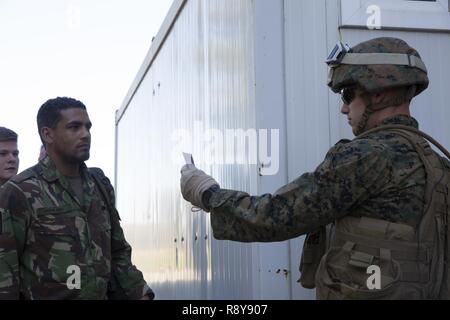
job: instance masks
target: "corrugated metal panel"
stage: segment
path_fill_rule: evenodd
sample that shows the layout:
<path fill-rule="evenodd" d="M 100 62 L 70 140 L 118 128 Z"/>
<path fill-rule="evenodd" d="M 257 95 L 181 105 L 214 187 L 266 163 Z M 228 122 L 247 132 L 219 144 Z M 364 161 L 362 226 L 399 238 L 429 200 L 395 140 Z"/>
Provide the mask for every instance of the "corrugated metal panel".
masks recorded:
<path fill-rule="evenodd" d="M 197 165 L 207 172 L 212 173 L 224 187 L 255 191 L 256 166 L 248 164 L 235 165 L 209 164 L 214 161 L 207 149 L 208 143 L 203 132 L 211 127 L 223 133 L 228 129 L 246 129 L 255 127 L 253 79 L 253 10 L 251 0 L 210 0 L 206 1 L 189 0 L 182 10 L 158 55 L 152 59 L 152 65 L 143 79 L 131 100 L 118 123 L 117 132 L 117 181 L 118 205 L 127 237 L 133 247 L 133 258 L 161 299 L 241 299 L 253 297 L 253 276 L 256 267 L 252 262 L 254 253 L 252 245 L 245 245 L 229 242 L 212 240 L 209 216 L 190 212 L 190 207 L 181 197 L 179 189 L 179 171 L 181 164 L 173 160 L 180 150 L 181 140 L 189 133 L 192 137 L 192 149 Z"/>
<path fill-rule="evenodd" d="M 208 125 L 212 128 L 218 128 L 223 135 L 228 130 L 240 129 L 245 130 L 255 128 L 254 91 L 252 84 L 254 64 L 253 57 L 253 47 L 254 29 L 252 1 L 242 0 L 223 1 L 219 0 L 200 2 L 204 5 L 205 27 L 205 37 L 208 41 L 205 53 L 206 68 L 205 73 L 206 78 L 204 90 L 206 104 L 205 117 L 209 121 Z M 253 298 L 253 275 L 257 268 L 252 259 L 253 246 L 249 244 L 242 244 L 226 241 L 217 241 L 208 242 L 208 247 L 206 251 L 208 258 L 208 298 L 217 299 L 236 299 Z M 254 192 L 256 188 L 255 178 L 257 170 L 256 165 L 231 163 L 223 165 L 213 165 L 211 169 L 213 176 L 218 178 L 222 187 Z M 224 157 L 228 157 L 235 152 L 225 145 Z M 208 235 L 212 235 L 209 218 L 205 224 Z M 205 151 L 204 156 L 209 156 Z"/>
<path fill-rule="evenodd" d="M 267 144 L 272 158 L 271 161 L 263 160 L 265 149 L 260 148 L 259 161 L 261 166 L 271 163 L 271 174 L 259 177 L 258 194 L 271 193 L 287 183 L 286 142 L 285 84 L 284 77 L 284 1 L 258 0 L 255 3 L 255 61 L 256 115 L 257 127 L 271 132 L 270 137 L 259 136 L 262 145 Z M 270 243 L 258 244 L 260 272 L 256 281 L 259 283 L 258 294 L 257 298 L 266 299 L 290 299 L 291 271 L 289 265 L 289 241 Z M 273 130 L 278 130 L 279 140 L 274 139 L 276 135 L 272 135 Z M 272 145 L 272 141 L 276 141 L 277 147 Z"/>
<path fill-rule="evenodd" d="M 285 5 L 286 91 L 288 145 L 288 180 L 292 181 L 305 172 L 314 170 L 323 159 L 330 146 L 330 118 L 338 113 L 338 108 L 329 111 L 328 90 L 326 85 L 327 75 L 327 68 L 324 62 L 327 54 L 328 46 L 328 40 L 326 36 L 328 28 L 336 30 L 337 24 L 337 8 L 336 1 L 332 3 L 324 0 L 312 1 L 285 0 Z M 315 299 L 315 291 L 303 289 L 297 281 L 301 275 L 298 270 L 304 238 L 303 236 L 291 241 L 290 251 L 292 276 L 292 299 Z M 328 15 L 329 10 L 334 10 L 335 15 Z M 332 40 L 333 46 L 336 41 Z"/>

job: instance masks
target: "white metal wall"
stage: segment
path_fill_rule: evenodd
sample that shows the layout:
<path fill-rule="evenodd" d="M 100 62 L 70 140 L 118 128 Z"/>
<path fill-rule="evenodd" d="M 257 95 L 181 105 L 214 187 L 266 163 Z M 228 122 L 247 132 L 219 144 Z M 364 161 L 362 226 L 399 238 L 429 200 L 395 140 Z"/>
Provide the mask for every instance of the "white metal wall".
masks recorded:
<path fill-rule="evenodd" d="M 157 293 L 158 298 L 166 299 L 314 299 L 314 290 L 305 290 L 296 282 L 303 238 L 272 244 L 246 244 L 213 240 L 208 215 L 190 212 L 190 207 L 183 201 L 179 192 L 179 164 L 171 161 L 178 142 L 171 136 L 179 129 L 187 129 L 191 135 L 199 125 L 201 130 L 214 128 L 223 133 L 228 129 L 280 129 L 280 170 L 275 176 L 259 177 L 257 166 L 252 164 L 208 164 L 212 159 L 211 150 L 205 147 L 204 136 L 194 136 L 192 148 L 197 165 L 218 179 L 222 187 L 243 190 L 253 194 L 271 192 L 305 172 L 314 170 L 323 159 L 328 149 L 341 138 L 352 138 L 351 130 L 340 112 L 340 98 L 326 87 L 328 69 L 323 60 L 339 39 L 352 45 L 377 36 L 394 36 L 402 38 L 419 50 L 429 70 L 431 87 L 413 102 L 413 114 L 421 124 L 421 128 L 431 134 L 446 146 L 450 147 L 449 111 L 446 106 L 450 93 L 447 77 L 450 72 L 447 54 L 450 50 L 450 34 L 441 30 L 375 31 L 359 28 L 342 27 L 340 0 L 176 0 L 165 24 L 166 32 L 161 33 L 155 41 L 164 42 L 163 46 L 154 45 L 118 115 L 117 134 L 117 166 L 116 177 L 119 207 L 128 239 L 132 243 L 134 260 Z"/>
<path fill-rule="evenodd" d="M 244 130 L 255 127 L 253 76 L 253 9 L 251 1 L 233 0 L 189 0 L 181 11 L 158 54 L 151 50 L 150 54 L 157 58 L 147 57 L 147 63 L 153 60 L 147 72 L 145 65 L 140 73 L 143 77 L 142 84 L 138 76 L 135 85 L 140 84 L 133 97 L 133 87 L 130 92 L 131 101 L 118 112 L 120 120 L 117 125 L 117 182 L 118 204 L 127 238 L 132 245 L 134 262 L 140 268 L 160 299 L 248 299 L 253 297 L 253 277 L 256 267 L 252 262 L 254 251 L 251 244 L 243 245 L 226 241 L 213 241 L 208 215 L 190 212 L 191 207 L 180 197 L 179 182 L 181 164 L 171 160 L 182 137 L 173 135 L 182 128 L 194 136 L 197 125 L 201 131 L 209 128 L 222 130 L 239 128 Z M 203 134 L 193 137 L 192 150 L 196 164 L 207 172 L 212 173 L 224 188 L 232 188 L 256 192 L 256 165 L 208 165 L 211 155 L 206 151 Z"/>
<path fill-rule="evenodd" d="M 255 103 L 257 128 L 269 130 L 279 130 L 279 168 L 276 174 L 259 176 L 258 194 L 271 193 L 287 183 L 286 142 L 285 84 L 284 77 L 284 1 L 258 0 L 254 2 L 255 22 Z M 255 299 L 291 299 L 291 280 L 292 274 L 289 264 L 289 241 L 283 242 L 258 244 L 255 246 L 259 254 L 259 258 L 256 262 L 259 266 L 259 271 L 255 280 L 259 284 Z M 271 144 L 269 149 L 273 156 L 276 150 Z M 265 165 L 261 156 L 259 162 L 260 167 Z"/>
<path fill-rule="evenodd" d="M 206 115 L 209 120 L 209 126 L 219 129 L 223 134 L 225 130 L 236 129 L 248 130 L 255 127 L 254 92 L 254 60 L 253 53 L 254 31 L 253 8 L 251 1 L 234 0 L 230 1 L 215 0 L 213 1 L 200 1 L 204 7 L 205 26 L 204 24 L 206 47 L 205 53 L 206 59 L 205 100 L 207 111 Z M 209 216 L 206 216 L 206 229 L 210 239 L 206 253 L 209 259 L 207 269 L 209 279 L 207 297 L 211 299 L 248 299 L 254 297 L 253 280 L 257 267 L 253 262 L 254 250 L 251 244 L 242 245 L 236 242 L 211 240 L 212 232 L 210 225 Z M 220 165 L 212 165 L 211 171 L 212 175 L 217 178 L 223 188 L 227 188 L 245 190 L 249 192 L 256 192 L 256 165 L 247 164 L 243 165 L 230 164 Z M 225 157 L 230 150 L 224 150 Z M 204 156 L 208 157 L 207 151 L 204 150 Z"/>
<path fill-rule="evenodd" d="M 328 90 L 326 85 L 327 75 L 327 68 L 324 62 L 326 58 L 328 48 L 333 46 L 337 42 L 336 37 L 329 39 L 328 34 L 337 34 L 338 14 L 338 2 L 321 0 L 311 1 L 285 0 L 285 60 L 286 80 L 287 146 L 288 180 L 292 181 L 305 172 L 314 170 L 323 159 L 330 146 L 330 134 L 332 123 L 329 119 L 337 114 L 338 108 L 330 110 Z M 300 278 L 299 265 L 304 238 L 304 236 L 290 241 L 290 268 L 292 272 L 292 299 L 315 299 L 315 291 L 302 288 L 296 281 Z"/>

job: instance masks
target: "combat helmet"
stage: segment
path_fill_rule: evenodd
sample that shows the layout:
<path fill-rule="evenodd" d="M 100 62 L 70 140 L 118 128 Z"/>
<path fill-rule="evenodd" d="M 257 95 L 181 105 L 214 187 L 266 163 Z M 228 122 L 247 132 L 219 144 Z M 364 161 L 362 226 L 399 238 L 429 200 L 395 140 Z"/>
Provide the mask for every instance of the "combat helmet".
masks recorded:
<path fill-rule="evenodd" d="M 368 105 L 365 117 L 366 122 L 370 113 L 384 108 L 390 105 L 398 105 L 413 98 L 422 92 L 428 87 L 429 81 L 427 74 L 427 69 L 418 52 L 401 39 L 388 37 L 382 37 L 366 41 L 359 44 L 352 48 L 339 42 L 328 57 L 326 62 L 330 68 L 328 84 L 332 91 L 336 93 L 347 87 L 357 86 L 366 93 L 376 93 L 391 89 L 402 88 L 404 93 L 393 101 L 387 101 L 380 105 Z M 366 123 L 361 123 L 361 129 L 365 128 Z"/>
<path fill-rule="evenodd" d="M 342 88 L 356 84 L 366 91 L 372 93 L 379 92 L 388 89 L 399 87 L 408 87 L 413 85 L 418 86 L 415 95 L 419 94 L 427 88 L 429 83 L 426 67 L 417 51 L 402 40 L 397 38 L 382 37 L 363 42 L 352 48 L 339 43 L 333 50 L 327 60 L 328 65 L 331 67 L 328 86 L 336 93 L 340 92 Z"/>

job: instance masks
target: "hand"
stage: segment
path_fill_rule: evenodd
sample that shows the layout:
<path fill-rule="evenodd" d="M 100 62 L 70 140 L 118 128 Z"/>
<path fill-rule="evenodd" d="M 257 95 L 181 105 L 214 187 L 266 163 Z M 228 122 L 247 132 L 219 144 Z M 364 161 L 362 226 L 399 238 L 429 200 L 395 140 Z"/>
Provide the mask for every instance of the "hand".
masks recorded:
<path fill-rule="evenodd" d="M 146 294 L 144 294 L 142 298 L 139 300 L 154 300 L 155 296 L 155 295 L 151 289 L 149 290 L 148 290 Z"/>
<path fill-rule="evenodd" d="M 196 168 L 195 165 L 189 164 L 183 166 L 181 170 L 181 177 L 180 182 L 181 192 L 184 199 L 196 206 L 209 213 L 209 209 L 202 203 L 202 196 L 204 192 L 214 186 L 220 187 L 218 183 L 210 176 L 206 174 L 202 171 Z"/>

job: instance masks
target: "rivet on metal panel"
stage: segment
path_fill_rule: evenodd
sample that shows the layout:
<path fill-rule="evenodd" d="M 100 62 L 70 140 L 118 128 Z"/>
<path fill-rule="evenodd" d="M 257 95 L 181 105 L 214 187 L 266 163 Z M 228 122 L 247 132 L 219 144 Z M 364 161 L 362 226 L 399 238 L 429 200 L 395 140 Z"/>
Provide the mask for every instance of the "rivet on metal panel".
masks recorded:
<path fill-rule="evenodd" d="M 176 237 L 174 240 L 175 244 L 177 241 Z"/>
<path fill-rule="evenodd" d="M 181 242 L 184 242 L 184 237 L 182 237 L 181 240 Z"/>
<path fill-rule="evenodd" d="M 208 239 L 208 235 L 205 235 L 204 239 L 207 240 Z"/>
<path fill-rule="evenodd" d="M 278 269 L 276 272 L 278 275 L 281 271 L 281 269 Z"/>
<path fill-rule="evenodd" d="M 284 275 L 287 279 L 289 272 L 287 269 L 283 269 L 283 270 Z"/>
<path fill-rule="evenodd" d="M 194 240 L 197 241 L 198 237 L 198 235 L 196 233 L 195 236 Z"/>
<path fill-rule="evenodd" d="M 158 83 L 158 87 L 159 89 L 161 85 L 159 81 Z"/>
<path fill-rule="evenodd" d="M 155 89 L 153 89 L 153 96 L 155 96 Z"/>

